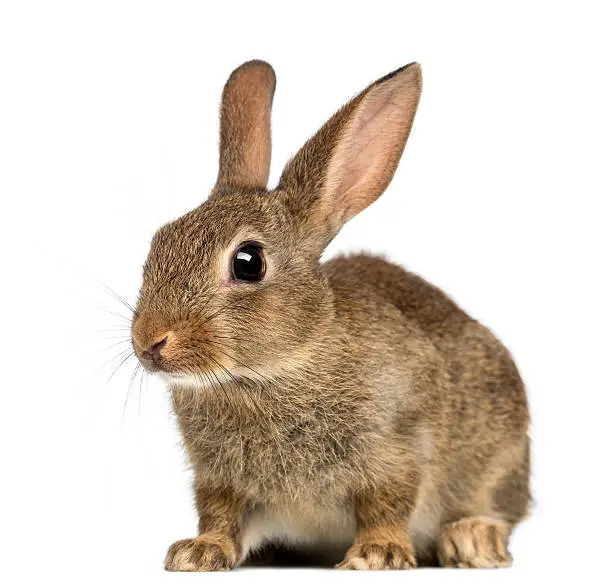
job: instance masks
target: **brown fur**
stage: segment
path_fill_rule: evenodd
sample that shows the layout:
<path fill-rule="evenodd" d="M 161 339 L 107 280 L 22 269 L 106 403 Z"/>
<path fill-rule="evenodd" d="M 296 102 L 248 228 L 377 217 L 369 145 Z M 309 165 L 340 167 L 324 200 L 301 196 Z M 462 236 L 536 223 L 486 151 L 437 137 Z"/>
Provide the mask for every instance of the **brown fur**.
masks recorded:
<path fill-rule="evenodd" d="M 265 62 L 255 60 L 245 64 L 233 72 L 224 89 L 220 119 L 221 127 L 218 186 L 236 186 L 256 188 L 265 188 L 268 179 L 271 156 L 271 143 L 270 122 L 272 101 L 275 89 L 276 81 L 273 69 Z"/>
<path fill-rule="evenodd" d="M 266 545 L 331 556 L 344 569 L 404 569 L 427 563 L 477 568 L 508 564 L 507 541 L 513 526 L 526 515 L 529 501 L 528 409 L 524 387 L 510 354 L 489 331 L 458 308 L 444 293 L 415 275 L 381 259 L 361 254 L 319 264 L 322 250 L 347 220 L 377 198 L 390 182 L 412 125 L 421 90 L 420 68 L 413 63 L 374 83 L 338 112 L 287 165 L 278 188 L 268 192 L 270 107 L 275 78 L 269 65 L 251 61 L 233 73 L 223 94 L 219 181 L 207 203 L 160 229 L 153 239 L 132 329 L 135 350 L 149 369 L 142 352 L 167 336 L 159 367 L 169 382 L 184 444 L 194 470 L 200 536 L 173 544 L 165 562 L 170 570 L 229 569 L 253 557 Z M 229 271 L 232 255 L 239 243 L 254 240 L 263 244 L 268 271 L 261 282 L 234 282 Z"/>

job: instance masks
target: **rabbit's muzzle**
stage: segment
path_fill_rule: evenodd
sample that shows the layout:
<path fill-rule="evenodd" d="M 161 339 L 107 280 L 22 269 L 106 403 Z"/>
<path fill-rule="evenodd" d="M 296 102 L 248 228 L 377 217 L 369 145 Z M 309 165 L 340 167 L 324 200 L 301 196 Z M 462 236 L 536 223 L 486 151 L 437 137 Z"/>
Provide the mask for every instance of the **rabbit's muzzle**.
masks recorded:
<path fill-rule="evenodd" d="M 132 343 L 137 356 L 144 367 L 150 372 L 171 371 L 169 362 L 178 353 L 176 333 L 155 314 L 147 312 L 142 312 L 136 318 L 132 327 Z"/>

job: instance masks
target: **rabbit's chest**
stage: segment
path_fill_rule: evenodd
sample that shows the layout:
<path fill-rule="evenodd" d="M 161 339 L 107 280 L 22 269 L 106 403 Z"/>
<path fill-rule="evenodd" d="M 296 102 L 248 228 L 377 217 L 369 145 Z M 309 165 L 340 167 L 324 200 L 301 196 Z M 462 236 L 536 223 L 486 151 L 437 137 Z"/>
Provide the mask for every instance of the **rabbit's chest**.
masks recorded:
<path fill-rule="evenodd" d="M 361 469 L 359 452 L 355 451 L 356 445 L 352 432 L 339 426 L 332 430 L 318 422 L 306 420 L 292 423 L 250 423 L 226 416 L 222 419 L 203 419 L 187 423 L 184 418 L 181 427 L 186 447 L 198 479 L 207 484 L 231 485 L 242 490 L 256 500 L 262 497 L 287 496 L 291 498 L 322 503 L 332 502 L 354 485 Z"/>

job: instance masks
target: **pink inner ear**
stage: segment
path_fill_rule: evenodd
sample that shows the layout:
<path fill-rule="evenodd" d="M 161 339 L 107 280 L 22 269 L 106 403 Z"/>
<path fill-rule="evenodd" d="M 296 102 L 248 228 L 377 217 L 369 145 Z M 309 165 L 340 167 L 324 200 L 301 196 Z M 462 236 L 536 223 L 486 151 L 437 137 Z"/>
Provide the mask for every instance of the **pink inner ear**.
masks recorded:
<path fill-rule="evenodd" d="M 391 180 L 400 158 L 417 107 L 419 96 L 419 87 L 414 84 L 414 79 L 411 77 L 405 80 L 392 80 L 372 89 L 358 109 L 351 122 L 347 125 L 337 146 L 328 170 L 328 195 L 335 203 L 335 208 L 341 212 L 343 223 L 372 203 L 385 189 Z"/>

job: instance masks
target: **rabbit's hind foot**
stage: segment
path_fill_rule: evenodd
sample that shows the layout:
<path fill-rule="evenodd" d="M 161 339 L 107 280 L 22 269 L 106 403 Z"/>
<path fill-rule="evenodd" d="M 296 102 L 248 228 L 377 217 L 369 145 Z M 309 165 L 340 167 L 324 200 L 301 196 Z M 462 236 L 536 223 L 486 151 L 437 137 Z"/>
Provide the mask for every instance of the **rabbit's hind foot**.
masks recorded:
<path fill-rule="evenodd" d="M 508 539 L 511 529 L 507 522 L 494 518 L 477 516 L 465 518 L 445 525 L 440 532 L 437 543 L 437 552 L 440 565 L 445 567 L 468 568 L 496 568 L 507 567 L 511 565 L 512 559 L 508 549 Z"/>

